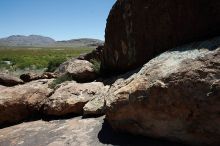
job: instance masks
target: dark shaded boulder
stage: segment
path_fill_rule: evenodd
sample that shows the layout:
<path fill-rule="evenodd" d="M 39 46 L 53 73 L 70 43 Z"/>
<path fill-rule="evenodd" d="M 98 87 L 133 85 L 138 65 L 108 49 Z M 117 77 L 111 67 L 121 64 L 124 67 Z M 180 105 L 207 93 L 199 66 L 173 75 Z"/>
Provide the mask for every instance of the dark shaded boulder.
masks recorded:
<path fill-rule="evenodd" d="M 166 52 L 153 59 L 144 65 L 142 69 L 138 73 L 133 75 L 127 79 L 123 80 L 123 77 L 112 85 L 106 99 L 107 107 L 107 120 L 116 131 L 128 132 L 133 134 L 165 139 L 184 142 L 193 145 L 211 145 L 215 146 L 220 145 L 220 119 L 219 115 L 220 111 L 220 37 L 212 40 L 203 42 L 195 43 L 174 49 Z"/>
<path fill-rule="evenodd" d="M 165 1 L 157 0 L 117 0 L 111 11 L 107 20 L 104 49 L 103 53 L 102 68 L 103 70 L 118 71 L 123 71 L 140 66 L 157 55 L 173 47 L 197 40 L 209 38 L 220 34 L 220 1 L 218 0 L 163 0 Z"/>
<path fill-rule="evenodd" d="M 50 79 L 55 78 L 58 76 L 54 73 L 48 72 L 44 72 L 44 73 L 39 75 L 39 74 L 34 73 L 30 73 L 22 74 L 20 77 L 20 79 L 24 81 L 24 82 L 28 82 L 41 79 Z"/>
<path fill-rule="evenodd" d="M 0 85 L 7 86 L 14 86 L 20 84 L 24 83 L 23 82 L 22 80 L 16 77 L 11 76 L 7 74 L 0 74 Z"/>
<path fill-rule="evenodd" d="M 100 61 L 102 57 L 103 47 L 104 46 L 98 46 L 96 49 L 89 53 L 84 54 L 80 55 L 77 59 L 90 61 L 91 62 L 94 60 Z"/>

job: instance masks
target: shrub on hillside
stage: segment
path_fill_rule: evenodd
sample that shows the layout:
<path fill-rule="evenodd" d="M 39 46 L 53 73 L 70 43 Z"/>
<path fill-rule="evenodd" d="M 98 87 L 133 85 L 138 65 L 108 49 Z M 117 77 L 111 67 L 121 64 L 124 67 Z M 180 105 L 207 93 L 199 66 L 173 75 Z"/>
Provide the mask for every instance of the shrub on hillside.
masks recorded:
<path fill-rule="evenodd" d="M 93 67 L 94 71 L 98 74 L 100 74 L 101 61 L 94 59 L 90 60 L 90 61 L 93 65 Z"/>
<path fill-rule="evenodd" d="M 49 88 L 53 89 L 58 85 L 66 81 L 70 81 L 73 80 L 72 76 L 68 74 L 65 74 L 57 78 L 50 84 L 49 83 Z"/>
<path fill-rule="evenodd" d="M 61 64 L 66 60 L 63 58 L 59 58 L 61 59 L 54 59 L 49 61 L 47 68 L 47 72 L 54 72 L 60 65 Z"/>

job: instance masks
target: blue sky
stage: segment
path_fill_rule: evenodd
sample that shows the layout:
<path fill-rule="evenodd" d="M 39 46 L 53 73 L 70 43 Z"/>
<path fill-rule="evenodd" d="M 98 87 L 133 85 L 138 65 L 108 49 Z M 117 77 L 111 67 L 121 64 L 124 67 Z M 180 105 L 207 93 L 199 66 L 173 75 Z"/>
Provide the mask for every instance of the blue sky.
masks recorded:
<path fill-rule="evenodd" d="M 33 34 L 47 36 L 54 38 L 56 40 L 66 40 L 76 38 L 85 38 L 83 37 L 91 38 L 95 38 L 104 40 L 104 33 L 106 22 L 107 17 L 110 10 L 116 0 L 0 0 L 0 38 L 5 37 L 12 35 L 29 35 Z"/>

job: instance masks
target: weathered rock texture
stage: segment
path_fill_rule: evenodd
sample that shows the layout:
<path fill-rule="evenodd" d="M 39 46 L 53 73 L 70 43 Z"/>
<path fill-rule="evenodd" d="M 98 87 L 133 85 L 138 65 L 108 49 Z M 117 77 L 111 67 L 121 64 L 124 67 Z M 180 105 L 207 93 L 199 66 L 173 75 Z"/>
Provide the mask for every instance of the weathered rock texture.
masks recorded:
<path fill-rule="evenodd" d="M 220 38 L 217 38 L 210 41 L 195 43 L 166 52 L 148 62 L 140 71 L 124 81 L 117 81 L 111 90 L 107 99 L 107 119 L 114 129 L 125 132 L 129 132 L 134 134 L 167 139 L 181 141 L 192 144 L 205 145 L 220 145 L 220 116 L 219 118 L 220 109 Z"/>
<path fill-rule="evenodd" d="M 57 72 L 57 73 L 62 74 L 67 74 L 73 78 L 75 80 L 79 82 L 86 82 L 95 80 L 97 76 L 97 74 L 94 68 L 93 64 L 86 60 L 82 60 L 73 58 L 62 64 L 60 66 Z"/>
<path fill-rule="evenodd" d="M 24 123 L 15 126 L 2 129 L 0 129 L 0 145 L 3 146 L 92 146 L 90 145 L 95 146 L 104 145 L 99 140 L 97 136 L 102 126 L 103 118 L 93 119 L 82 119 L 79 117 L 76 118 L 64 120 L 57 120 L 49 122 L 41 121 L 37 121 Z"/>
<path fill-rule="evenodd" d="M 14 86 L 20 84 L 24 83 L 23 82 L 23 81 L 16 77 L 11 76 L 7 74 L 0 74 L 0 85 L 9 86 Z"/>
<path fill-rule="evenodd" d="M 118 0 L 113 7 L 108 17 L 105 36 L 104 54 L 102 62 L 102 67 L 104 70 L 123 71 L 142 65 L 160 53 L 172 47 L 181 45 L 187 42 L 194 42 L 195 40 L 207 38 L 220 34 L 220 1 L 218 0 L 164 0 L 166 1 L 156 0 Z"/>
<path fill-rule="evenodd" d="M 54 120 L 49 122 L 41 121 L 42 120 L 23 123 L 15 126 L 5 128 L 0 130 L 0 145 L 3 146 L 107 146 L 105 145 L 112 146 L 118 145 L 125 146 L 140 146 L 144 145 L 153 146 L 185 146 L 180 144 L 146 138 L 141 137 L 137 137 L 129 135 L 124 135 L 116 133 L 104 122 L 104 117 L 96 118 L 83 119 L 80 117 L 75 117 L 75 118 L 59 120 Z"/>
<path fill-rule="evenodd" d="M 13 87 L 0 87 L 0 126 L 6 124 L 11 124 L 22 121 L 23 120 L 27 118 L 36 112 L 38 112 L 40 109 L 45 99 L 51 94 L 52 90 L 48 88 L 48 84 L 52 81 L 48 80 L 37 80 L 39 81 L 34 81 L 26 84 Z"/>
<path fill-rule="evenodd" d="M 89 101 L 100 96 L 101 96 L 102 93 L 106 91 L 105 87 L 104 87 L 103 83 L 98 82 L 86 83 L 82 84 L 71 81 L 73 82 L 68 82 L 61 84 L 59 88 L 55 91 L 53 95 L 49 97 L 47 102 L 44 105 L 44 110 L 45 114 L 59 116 L 73 113 L 78 114 L 82 114 L 84 105 Z"/>
<path fill-rule="evenodd" d="M 95 96 L 95 98 L 94 98 L 87 103 L 85 105 L 83 108 L 83 115 L 86 116 L 96 116 L 105 114 L 105 109 L 106 105 L 105 100 L 106 102 L 105 96 L 107 93 L 110 87 L 111 86 L 106 85 L 108 86 L 103 87 L 101 92 L 102 93 L 98 95 L 100 96 Z"/>

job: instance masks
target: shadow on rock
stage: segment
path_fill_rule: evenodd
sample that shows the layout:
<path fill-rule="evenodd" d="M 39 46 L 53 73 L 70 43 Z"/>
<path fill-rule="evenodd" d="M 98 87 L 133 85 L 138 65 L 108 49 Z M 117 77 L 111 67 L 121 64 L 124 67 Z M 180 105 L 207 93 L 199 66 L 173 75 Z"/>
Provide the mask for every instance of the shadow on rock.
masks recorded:
<path fill-rule="evenodd" d="M 47 115 L 42 115 L 41 118 L 43 121 L 47 121 L 47 122 L 55 120 L 64 120 L 71 119 L 72 118 L 82 116 L 80 114 L 70 113 L 71 114 L 66 114 L 61 116 Z"/>
<path fill-rule="evenodd" d="M 170 142 L 165 140 L 161 140 L 150 138 L 149 138 L 142 136 L 138 136 L 121 133 L 118 133 L 113 130 L 106 120 L 105 120 L 102 126 L 102 128 L 100 132 L 98 134 L 98 138 L 101 143 L 106 144 L 112 145 L 127 146 L 163 146 L 188 146 L 183 144 L 175 142 Z"/>
<path fill-rule="evenodd" d="M 189 44 L 184 45 L 177 47 L 176 47 L 172 49 L 168 50 L 168 52 L 177 51 L 184 52 L 186 51 L 198 49 L 198 50 L 206 48 L 207 49 L 210 51 L 216 50 L 219 46 L 220 48 L 220 37 L 215 37 L 213 38 L 208 40 L 204 40 L 202 41 L 196 40 L 193 42 Z"/>
<path fill-rule="evenodd" d="M 68 114 L 60 116 L 47 115 L 36 113 L 31 114 L 28 118 L 27 116 L 27 118 L 22 120 L 23 121 L 9 123 L 5 124 L 1 124 L 0 126 L 0 130 L 1 129 L 17 125 L 22 124 L 20 123 L 32 122 L 36 121 L 41 120 L 48 122 L 56 120 L 65 120 L 81 116 L 81 115 L 73 113 Z"/>

